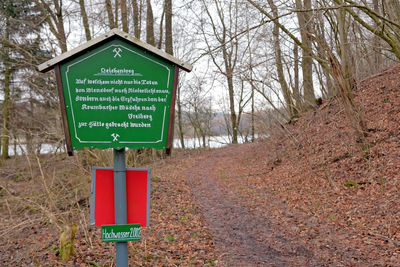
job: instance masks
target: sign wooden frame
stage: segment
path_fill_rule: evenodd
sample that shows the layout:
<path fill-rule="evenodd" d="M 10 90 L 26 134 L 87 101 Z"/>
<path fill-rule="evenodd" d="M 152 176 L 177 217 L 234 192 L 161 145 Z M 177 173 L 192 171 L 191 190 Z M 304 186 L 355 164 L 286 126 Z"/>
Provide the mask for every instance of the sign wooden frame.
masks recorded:
<path fill-rule="evenodd" d="M 156 48 L 140 41 L 117 29 L 113 30 L 74 49 L 42 64 L 37 68 L 44 73 L 54 68 L 59 96 L 60 107 L 67 151 L 69 155 L 73 155 L 73 150 L 85 147 L 98 148 L 102 149 L 107 148 L 113 148 L 120 149 L 124 147 L 139 148 L 153 147 L 157 149 L 166 149 L 167 154 L 172 147 L 173 141 L 176 93 L 178 84 L 179 70 L 191 71 L 192 66 L 175 58 Z M 163 62 L 168 62 L 172 68 L 173 74 L 171 90 L 167 97 L 170 99 L 165 105 L 169 105 L 168 126 L 161 126 L 161 130 L 166 127 L 167 136 L 162 138 L 164 130 L 161 131 L 161 139 L 156 142 L 136 142 L 137 140 L 132 139 L 132 143 L 125 138 L 131 138 L 129 133 L 134 132 L 134 136 L 138 136 L 139 132 L 146 135 L 146 132 L 158 132 L 153 130 L 131 129 L 125 131 L 124 140 L 116 142 L 107 141 L 108 144 L 101 144 L 88 143 L 88 145 L 79 142 L 75 140 L 80 140 L 77 135 L 78 123 L 69 119 L 72 108 L 72 102 L 77 103 L 69 97 L 67 102 L 64 95 L 65 93 L 65 78 L 61 68 L 70 62 L 72 62 L 80 57 L 88 55 L 97 49 L 116 39 L 120 40 L 133 47 L 135 47 L 152 58 L 157 58 Z M 100 134 L 110 134 L 109 129 L 102 132 L 96 132 L 96 137 L 103 138 Z M 159 127 L 156 120 L 153 124 L 147 123 L 153 127 Z M 78 130 L 87 133 L 92 131 L 92 129 Z M 117 128 L 117 131 L 124 131 Z M 120 136 L 118 132 L 114 134 Z M 86 114 L 91 111 L 85 111 Z M 160 111 L 154 114 L 158 115 Z M 115 106 L 117 108 L 118 102 Z M 106 143 L 105 141 L 100 143 Z"/>

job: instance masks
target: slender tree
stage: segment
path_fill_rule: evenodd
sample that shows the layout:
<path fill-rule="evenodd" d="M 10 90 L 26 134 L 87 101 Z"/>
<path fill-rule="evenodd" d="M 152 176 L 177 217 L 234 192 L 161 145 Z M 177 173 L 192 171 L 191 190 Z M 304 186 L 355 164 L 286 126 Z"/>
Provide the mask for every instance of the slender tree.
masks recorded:
<path fill-rule="evenodd" d="M 80 7 L 80 11 L 84 28 L 85 32 L 86 39 L 87 41 L 91 40 L 91 36 L 89 23 L 87 14 L 85 6 L 85 0 L 79 0 Z"/>
<path fill-rule="evenodd" d="M 142 10 L 139 8 L 138 1 L 136 0 L 132 0 L 133 16 L 134 32 L 134 36 L 139 39 L 140 39 L 141 31 L 141 14 L 140 10 Z"/>
<path fill-rule="evenodd" d="M 116 28 L 117 27 L 115 22 L 113 9 L 111 0 L 105 0 L 105 7 L 107 12 L 108 18 L 108 24 L 110 29 Z"/>
<path fill-rule="evenodd" d="M 151 2 L 150 0 L 147 0 L 147 6 L 146 25 L 146 41 L 147 43 L 152 45 L 155 46 L 154 26 L 154 20 L 152 7 Z"/>
<path fill-rule="evenodd" d="M 297 111 L 294 105 L 292 95 L 286 80 L 284 72 L 282 54 L 280 42 L 279 26 L 276 24 L 274 24 L 273 31 L 274 44 L 275 60 L 276 64 L 275 64 L 278 76 L 278 79 L 281 89 L 285 101 L 285 105 L 290 117 L 296 116 Z M 279 15 L 278 14 L 278 10 L 276 6 L 272 0 L 268 0 L 268 2 L 272 11 L 272 15 L 278 20 Z"/>
<path fill-rule="evenodd" d="M 312 7 L 311 4 L 311 0 L 296 0 L 296 7 L 298 10 L 302 10 L 302 12 L 297 12 L 298 19 L 303 47 L 307 47 L 307 50 L 303 49 L 301 65 L 302 69 L 303 84 L 304 94 L 304 100 L 305 108 L 308 109 L 315 105 L 315 95 L 313 83 L 313 61 L 312 56 L 309 52 L 312 48 L 312 41 L 310 36 L 313 34 L 312 26 L 313 28 L 313 22 L 311 18 L 310 11 Z"/>
<path fill-rule="evenodd" d="M 228 90 L 230 117 L 230 121 L 232 133 L 232 143 L 238 143 L 238 128 L 240 119 L 237 114 L 235 108 L 235 100 L 234 73 L 237 66 L 239 45 L 238 34 L 239 29 L 238 18 L 238 5 L 237 1 L 232 1 L 224 4 L 217 0 L 212 1 L 212 6 L 204 0 L 202 2 L 205 13 L 210 21 L 211 33 L 219 45 L 218 47 L 222 55 L 222 65 L 219 56 L 214 52 L 209 40 L 208 33 L 206 33 L 204 28 L 202 28 L 204 39 L 206 43 L 208 53 L 215 66 L 221 74 L 225 77 Z M 215 11 L 211 11 L 211 7 L 215 7 Z M 212 12 L 216 12 L 216 18 Z"/>
<path fill-rule="evenodd" d="M 9 157 L 9 130 L 10 110 L 11 106 L 10 99 L 10 79 L 11 74 L 10 49 L 10 22 L 11 14 L 13 7 L 11 1 L 7 0 L 3 5 L 4 14 L 5 18 L 5 27 L 3 41 L 3 46 L 4 52 L 3 56 L 4 74 L 4 85 L 3 92 L 4 96 L 3 107 L 3 112 L 2 143 L 2 158 L 5 159 Z"/>
<path fill-rule="evenodd" d="M 173 45 L 172 22 L 172 0 L 165 0 L 165 51 L 170 54 L 173 55 Z"/>
<path fill-rule="evenodd" d="M 122 29 L 123 31 L 128 33 L 129 31 L 128 17 L 127 6 L 126 0 L 120 0 L 121 16 L 122 25 Z"/>
<path fill-rule="evenodd" d="M 115 28 L 118 28 L 119 26 L 119 0 L 115 0 L 114 5 L 115 9 L 114 18 L 114 22 Z"/>

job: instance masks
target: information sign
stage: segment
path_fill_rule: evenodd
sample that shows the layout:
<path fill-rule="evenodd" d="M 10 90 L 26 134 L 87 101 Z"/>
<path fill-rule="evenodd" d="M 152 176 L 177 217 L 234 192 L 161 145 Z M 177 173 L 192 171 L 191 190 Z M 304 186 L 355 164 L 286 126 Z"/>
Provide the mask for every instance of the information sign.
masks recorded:
<path fill-rule="evenodd" d="M 125 147 L 133 149 L 151 147 L 157 149 L 170 149 L 172 145 L 174 109 L 179 69 L 191 72 L 192 66 L 117 29 L 113 30 L 42 64 L 38 67 L 39 71 L 45 72 L 54 69 L 55 71 L 68 153 L 72 155 L 74 149 L 81 149 L 86 147 L 103 149 L 108 148 L 121 149 Z"/>
<path fill-rule="evenodd" d="M 140 241 L 141 235 L 141 229 L 139 224 L 128 224 L 126 225 L 104 225 L 101 227 L 102 233 L 102 242 L 119 242 L 136 241 Z"/>
<path fill-rule="evenodd" d="M 175 69 L 173 65 L 159 58 L 149 54 L 134 46 L 119 39 L 115 39 L 60 66 L 66 110 L 73 149 L 80 149 L 85 147 L 98 148 L 117 148 L 128 147 L 133 148 L 152 147 L 158 149 L 165 149 L 171 105 L 172 88 Z"/>

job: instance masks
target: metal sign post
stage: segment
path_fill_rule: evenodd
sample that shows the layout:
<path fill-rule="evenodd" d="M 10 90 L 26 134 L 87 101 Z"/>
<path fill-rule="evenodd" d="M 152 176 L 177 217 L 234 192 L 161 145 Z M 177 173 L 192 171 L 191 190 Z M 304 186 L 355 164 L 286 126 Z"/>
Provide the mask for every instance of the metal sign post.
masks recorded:
<path fill-rule="evenodd" d="M 115 225 L 123 225 L 127 224 L 127 213 L 126 190 L 126 177 L 125 154 L 125 148 L 121 149 L 113 149 L 114 165 L 114 188 L 115 210 Z M 127 242 L 116 242 L 116 267 L 128 267 L 128 251 Z"/>

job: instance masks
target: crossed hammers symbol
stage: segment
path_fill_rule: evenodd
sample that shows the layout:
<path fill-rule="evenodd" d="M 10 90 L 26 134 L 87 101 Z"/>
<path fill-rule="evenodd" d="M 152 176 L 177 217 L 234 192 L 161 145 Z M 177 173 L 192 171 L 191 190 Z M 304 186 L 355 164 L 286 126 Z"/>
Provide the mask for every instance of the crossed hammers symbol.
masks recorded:
<path fill-rule="evenodd" d="M 114 58 L 117 56 L 122 57 L 120 54 L 121 51 L 122 53 L 122 49 L 118 47 L 119 48 L 114 48 L 113 51 L 115 53 Z"/>
<path fill-rule="evenodd" d="M 118 141 L 119 134 L 114 133 L 110 135 L 113 137 L 113 141 Z"/>

